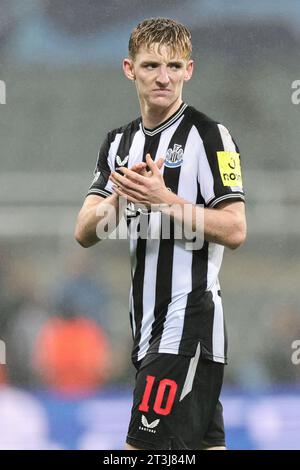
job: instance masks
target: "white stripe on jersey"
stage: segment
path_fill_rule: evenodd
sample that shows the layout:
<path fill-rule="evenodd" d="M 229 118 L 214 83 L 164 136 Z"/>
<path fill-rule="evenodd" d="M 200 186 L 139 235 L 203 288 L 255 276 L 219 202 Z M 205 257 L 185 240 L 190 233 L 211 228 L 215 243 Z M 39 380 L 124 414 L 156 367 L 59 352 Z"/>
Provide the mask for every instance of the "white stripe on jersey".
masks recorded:
<path fill-rule="evenodd" d="M 210 290 L 215 283 L 219 273 L 221 267 L 223 256 L 224 251 L 224 247 L 221 245 L 214 243 L 210 243 L 208 249 L 208 257 L 207 280 L 207 289 Z"/>
<path fill-rule="evenodd" d="M 140 124 L 140 129 L 136 132 L 133 139 L 132 144 L 129 151 L 129 155 L 128 168 L 130 168 L 137 163 L 141 162 L 143 158 L 143 150 L 145 142 L 145 136 L 142 130 Z"/>
<path fill-rule="evenodd" d="M 214 311 L 213 334 L 213 361 L 218 362 L 224 363 L 224 345 L 225 341 L 224 336 L 224 318 L 222 302 L 221 298 L 218 293 L 219 288 L 220 289 L 219 283 L 220 282 L 216 281 L 215 285 L 210 289 L 212 293 L 213 297 L 213 301 L 215 306 Z"/>
<path fill-rule="evenodd" d="M 115 162 L 115 156 L 117 151 L 123 134 L 121 133 L 117 133 L 114 140 L 111 144 L 107 160 L 109 166 L 112 172 L 115 168 L 114 160 Z M 112 181 L 108 179 L 105 189 L 112 193 L 113 191 L 112 187 L 113 185 Z"/>
<path fill-rule="evenodd" d="M 224 148 L 225 151 L 236 152 L 237 152 L 236 147 L 228 130 L 224 125 L 220 124 L 218 124 L 218 126 L 222 140 Z"/>
<path fill-rule="evenodd" d="M 133 277 L 135 272 L 137 263 L 136 256 L 136 252 L 137 242 L 136 238 L 130 236 L 130 249 L 131 269 L 132 275 Z M 129 299 L 130 311 L 132 315 L 132 324 L 133 336 L 135 336 L 136 332 L 136 330 L 134 304 L 132 293 L 132 284 L 131 286 L 130 295 Z M 130 223 L 129 232 L 131 232 L 135 234 L 137 231 L 137 226 L 139 222 L 139 218 L 132 218 Z"/>
<path fill-rule="evenodd" d="M 183 398 L 191 392 L 195 375 L 197 367 L 200 358 L 201 348 L 200 343 L 199 341 L 197 348 L 195 356 L 191 358 L 188 371 L 184 385 L 182 391 L 179 401 L 179 402 L 183 400 Z"/>
<path fill-rule="evenodd" d="M 204 147 L 203 142 L 196 128 L 193 125 L 190 135 L 194 143 L 196 149 L 198 143 L 200 150 L 198 154 L 198 181 L 200 185 L 201 191 L 202 196 L 206 204 L 215 197 L 214 188 L 214 179 Z"/>
<path fill-rule="evenodd" d="M 179 241 L 175 241 L 173 256 L 172 289 L 172 301 L 168 307 L 166 319 L 159 348 L 159 352 L 171 353 L 170 352 L 178 353 L 183 331 L 185 315 L 185 311 L 188 297 L 187 293 L 191 292 L 192 288 L 192 277 L 191 273 L 192 251 L 187 251 L 183 250 L 183 242 Z"/>

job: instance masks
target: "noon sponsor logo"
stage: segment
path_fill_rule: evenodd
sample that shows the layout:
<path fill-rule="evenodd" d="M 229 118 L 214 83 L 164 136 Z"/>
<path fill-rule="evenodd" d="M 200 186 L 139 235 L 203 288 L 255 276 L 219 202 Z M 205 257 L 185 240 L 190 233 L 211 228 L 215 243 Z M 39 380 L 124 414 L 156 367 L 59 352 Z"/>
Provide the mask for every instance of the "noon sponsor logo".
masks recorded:
<path fill-rule="evenodd" d="M 224 186 L 232 186 L 230 187 L 242 186 L 242 180 L 239 153 L 226 151 L 217 151 L 218 164 L 222 180 Z"/>

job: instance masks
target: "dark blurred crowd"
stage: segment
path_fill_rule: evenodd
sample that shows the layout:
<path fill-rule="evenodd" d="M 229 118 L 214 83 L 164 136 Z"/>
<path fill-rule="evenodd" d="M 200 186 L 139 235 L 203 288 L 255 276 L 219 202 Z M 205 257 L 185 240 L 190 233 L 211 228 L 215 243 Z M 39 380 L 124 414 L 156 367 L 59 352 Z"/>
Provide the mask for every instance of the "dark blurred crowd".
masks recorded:
<path fill-rule="evenodd" d="M 121 346 L 113 324 L 113 316 L 109 313 L 112 306 L 106 288 L 95 280 L 83 255 L 68 260 L 64 277 L 58 281 L 53 280 L 45 294 L 38 280 L 38 276 L 30 262 L 17 260 L 7 251 L 2 248 L 0 254 L 0 340 L 4 341 L 6 352 L 6 364 L 0 367 L 0 381 L 26 387 L 38 387 L 43 386 L 63 393 L 72 394 L 89 392 L 109 383 L 127 381 L 126 372 L 128 372 L 130 347 L 126 333 Z"/>

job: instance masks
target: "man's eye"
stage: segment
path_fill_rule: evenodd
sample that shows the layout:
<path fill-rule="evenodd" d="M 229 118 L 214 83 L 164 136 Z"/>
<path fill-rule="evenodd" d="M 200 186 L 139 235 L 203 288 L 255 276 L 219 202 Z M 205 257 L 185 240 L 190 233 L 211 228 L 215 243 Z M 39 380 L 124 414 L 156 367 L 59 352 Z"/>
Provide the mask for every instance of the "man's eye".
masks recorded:
<path fill-rule="evenodd" d="M 147 64 L 146 67 L 147 69 L 151 70 L 156 68 L 156 65 L 154 64 Z"/>

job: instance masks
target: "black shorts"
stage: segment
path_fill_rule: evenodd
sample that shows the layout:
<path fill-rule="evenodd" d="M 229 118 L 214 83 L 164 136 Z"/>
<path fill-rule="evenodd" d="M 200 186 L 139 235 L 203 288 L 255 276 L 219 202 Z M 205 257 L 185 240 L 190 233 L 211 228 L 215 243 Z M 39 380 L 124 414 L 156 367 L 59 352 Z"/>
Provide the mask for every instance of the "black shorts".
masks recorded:
<path fill-rule="evenodd" d="M 225 446 L 225 438 L 222 406 L 219 400 L 223 379 L 224 365 L 200 358 L 199 347 L 194 358 L 164 353 L 150 354 L 137 364 L 136 385 L 134 392 L 133 405 L 127 438 L 126 442 L 136 448 L 149 450 L 186 449 L 196 450 L 216 446 Z"/>

